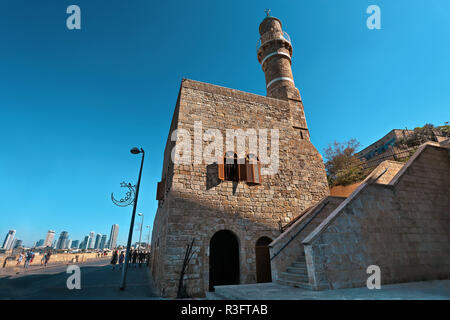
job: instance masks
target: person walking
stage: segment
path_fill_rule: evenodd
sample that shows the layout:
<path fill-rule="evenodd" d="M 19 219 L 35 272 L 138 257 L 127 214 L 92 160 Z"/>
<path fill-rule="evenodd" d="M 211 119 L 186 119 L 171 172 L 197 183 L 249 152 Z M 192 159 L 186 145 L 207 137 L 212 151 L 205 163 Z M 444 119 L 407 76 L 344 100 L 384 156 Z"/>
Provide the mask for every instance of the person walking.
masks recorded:
<path fill-rule="evenodd" d="M 114 270 L 118 260 L 118 252 L 117 250 L 115 251 L 114 252 L 112 256 L 111 264 L 113 265 L 112 270 Z"/>
<path fill-rule="evenodd" d="M 124 252 L 122 251 L 119 257 L 119 269 L 123 269 L 122 268 L 125 258 Z"/>
<path fill-rule="evenodd" d="M 138 253 L 137 250 L 135 250 L 133 251 L 132 260 L 132 264 L 134 264 L 135 268 L 137 267 L 136 263 L 137 264 Z"/>
<path fill-rule="evenodd" d="M 19 265 L 22 261 L 24 257 L 24 255 L 22 251 L 19 255 L 19 256 L 17 260 L 17 264 L 15 265 Z"/>
<path fill-rule="evenodd" d="M 41 259 L 41 266 L 44 265 L 46 257 L 46 253 L 44 253 Z"/>
<path fill-rule="evenodd" d="M 131 264 L 132 260 L 133 252 L 134 252 L 131 248 L 130 250 L 128 259 L 128 263 Z"/>
<path fill-rule="evenodd" d="M 24 268 L 28 268 L 29 265 L 32 258 L 32 252 L 30 251 L 29 250 L 26 254 L 24 265 Z"/>
<path fill-rule="evenodd" d="M 148 268 L 150 261 L 150 251 L 148 251 L 146 257 L 146 262 Z"/>
<path fill-rule="evenodd" d="M 45 259 L 44 266 L 46 267 L 49 260 L 50 260 L 51 253 L 49 250 L 45 255 Z"/>
<path fill-rule="evenodd" d="M 140 251 L 138 255 L 138 258 L 139 268 L 141 268 L 144 258 L 144 252 Z"/>

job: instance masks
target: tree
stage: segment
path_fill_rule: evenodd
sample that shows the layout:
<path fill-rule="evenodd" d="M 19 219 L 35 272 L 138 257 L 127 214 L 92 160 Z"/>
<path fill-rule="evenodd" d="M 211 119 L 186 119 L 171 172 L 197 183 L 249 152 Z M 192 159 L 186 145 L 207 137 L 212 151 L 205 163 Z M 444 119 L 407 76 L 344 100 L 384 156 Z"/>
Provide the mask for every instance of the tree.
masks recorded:
<path fill-rule="evenodd" d="M 327 173 L 328 182 L 330 186 L 341 185 L 348 185 L 363 180 L 366 174 L 363 167 L 363 162 L 356 157 L 355 153 L 360 144 L 356 139 L 350 139 L 349 141 L 342 143 L 336 141 L 328 146 L 324 151 L 325 159 L 326 159 L 325 166 Z"/>

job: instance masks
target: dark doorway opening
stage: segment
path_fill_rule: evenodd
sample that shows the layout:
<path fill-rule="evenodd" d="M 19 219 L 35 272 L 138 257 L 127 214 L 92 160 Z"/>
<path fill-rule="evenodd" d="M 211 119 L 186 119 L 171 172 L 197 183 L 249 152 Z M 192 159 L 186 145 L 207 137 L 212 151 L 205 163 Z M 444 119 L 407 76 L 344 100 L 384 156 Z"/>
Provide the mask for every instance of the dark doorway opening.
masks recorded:
<path fill-rule="evenodd" d="M 272 239 L 265 237 L 261 237 L 256 243 L 255 249 L 256 257 L 256 270 L 257 282 L 260 283 L 268 282 L 272 282 L 271 274 L 270 255 L 269 249 L 268 245 L 272 242 Z"/>
<path fill-rule="evenodd" d="M 221 230 L 214 234 L 210 241 L 209 272 L 209 290 L 214 292 L 214 286 L 219 285 L 239 284 L 239 245 L 237 237 L 231 231 L 225 230 Z"/>

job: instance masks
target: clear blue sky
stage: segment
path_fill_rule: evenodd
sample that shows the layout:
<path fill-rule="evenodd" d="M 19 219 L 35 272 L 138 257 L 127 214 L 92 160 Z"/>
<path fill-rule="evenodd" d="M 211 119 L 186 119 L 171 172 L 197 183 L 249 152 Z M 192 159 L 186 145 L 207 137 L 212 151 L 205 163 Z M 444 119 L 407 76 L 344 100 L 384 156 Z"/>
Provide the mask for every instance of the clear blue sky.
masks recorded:
<path fill-rule="evenodd" d="M 0 3 L 0 215 L 0 242 L 9 229 L 17 229 L 17 237 L 29 245 L 46 235 L 47 230 L 68 231 L 71 239 L 81 239 L 91 231 L 109 234 L 112 223 L 120 224 L 119 243 L 125 243 L 132 209 L 115 207 L 109 198 L 112 190 L 120 197 L 119 182 L 124 181 L 136 182 L 140 157 L 129 154 L 130 146 L 142 146 L 147 152 L 138 210 L 145 214 L 144 225 L 152 225 L 157 205 L 155 197 L 157 183 L 160 179 L 163 152 L 180 84 L 183 77 L 265 95 L 264 75 L 257 61 L 255 49 L 259 24 L 265 15 L 264 8 L 272 8 L 271 14 L 282 20 L 284 28 L 291 36 L 294 48 L 293 65 L 294 78 L 303 98 L 313 143 L 321 152 L 331 142 L 357 138 L 364 147 L 394 128 L 412 128 L 429 122 L 439 126 L 450 119 L 450 27 L 449 23 L 450 1 L 446 0 L 380 0 L 226 1 L 52 0 L 8 0 Z M 71 31 L 66 28 L 66 7 L 72 4 L 80 5 L 82 13 L 82 30 Z M 371 4 L 380 5 L 382 15 L 382 30 L 368 30 L 366 8 Z"/>

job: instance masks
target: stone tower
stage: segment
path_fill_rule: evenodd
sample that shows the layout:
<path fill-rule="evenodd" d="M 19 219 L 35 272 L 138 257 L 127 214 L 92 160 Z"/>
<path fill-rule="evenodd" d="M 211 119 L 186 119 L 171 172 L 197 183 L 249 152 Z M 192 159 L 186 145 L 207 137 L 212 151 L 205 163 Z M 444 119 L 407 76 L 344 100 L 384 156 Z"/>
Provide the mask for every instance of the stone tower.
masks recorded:
<path fill-rule="evenodd" d="M 184 284 L 190 296 L 203 296 L 218 285 L 251 283 L 271 281 L 271 266 L 268 245 L 280 235 L 280 229 L 330 193 L 322 158 L 310 141 L 300 96 L 294 84 L 290 64 L 292 49 L 289 39 L 282 31 L 279 19 L 266 17 L 260 27 L 262 43 L 258 49 L 260 61 L 266 74 L 268 96 L 262 96 L 187 79 L 182 80 L 167 139 L 161 176 L 157 189 L 158 208 L 153 226 L 151 268 L 155 285 L 162 295 L 172 297 L 177 295 L 187 245 L 194 241 L 194 255 L 189 263 Z M 220 165 L 218 160 L 231 152 L 241 159 L 255 155 L 249 147 L 250 139 L 245 144 L 245 154 L 239 156 L 236 145 L 226 146 L 209 162 L 204 158 L 194 162 L 195 155 L 189 151 L 204 150 L 211 147 L 211 141 L 201 137 L 203 132 L 211 131 L 218 132 L 226 141 L 229 130 L 246 132 L 253 130 L 260 132 L 273 129 L 280 134 L 278 139 L 270 133 L 268 153 L 275 155 L 273 163 L 260 163 L 254 167 L 248 162 L 231 164 L 226 171 Z M 171 156 L 183 145 L 189 145 L 195 149 L 182 150 L 182 154 L 191 154 L 189 161 L 183 163 L 174 161 Z M 273 165 L 278 170 L 262 173 Z M 182 145 L 177 139 L 180 134 Z"/>
<path fill-rule="evenodd" d="M 277 18 L 268 15 L 261 23 L 259 27 L 260 39 L 258 43 L 257 56 L 259 62 L 265 74 L 266 84 L 267 96 L 279 99 L 288 100 L 291 107 L 291 116 L 290 120 L 293 126 L 298 130 L 304 139 L 309 139 L 309 133 L 306 122 L 303 105 L 299 91 L 295 86 L 291 67 L 293 50 L 290 38 L 288 34 L 282 30 L 282 22 Z"/>

